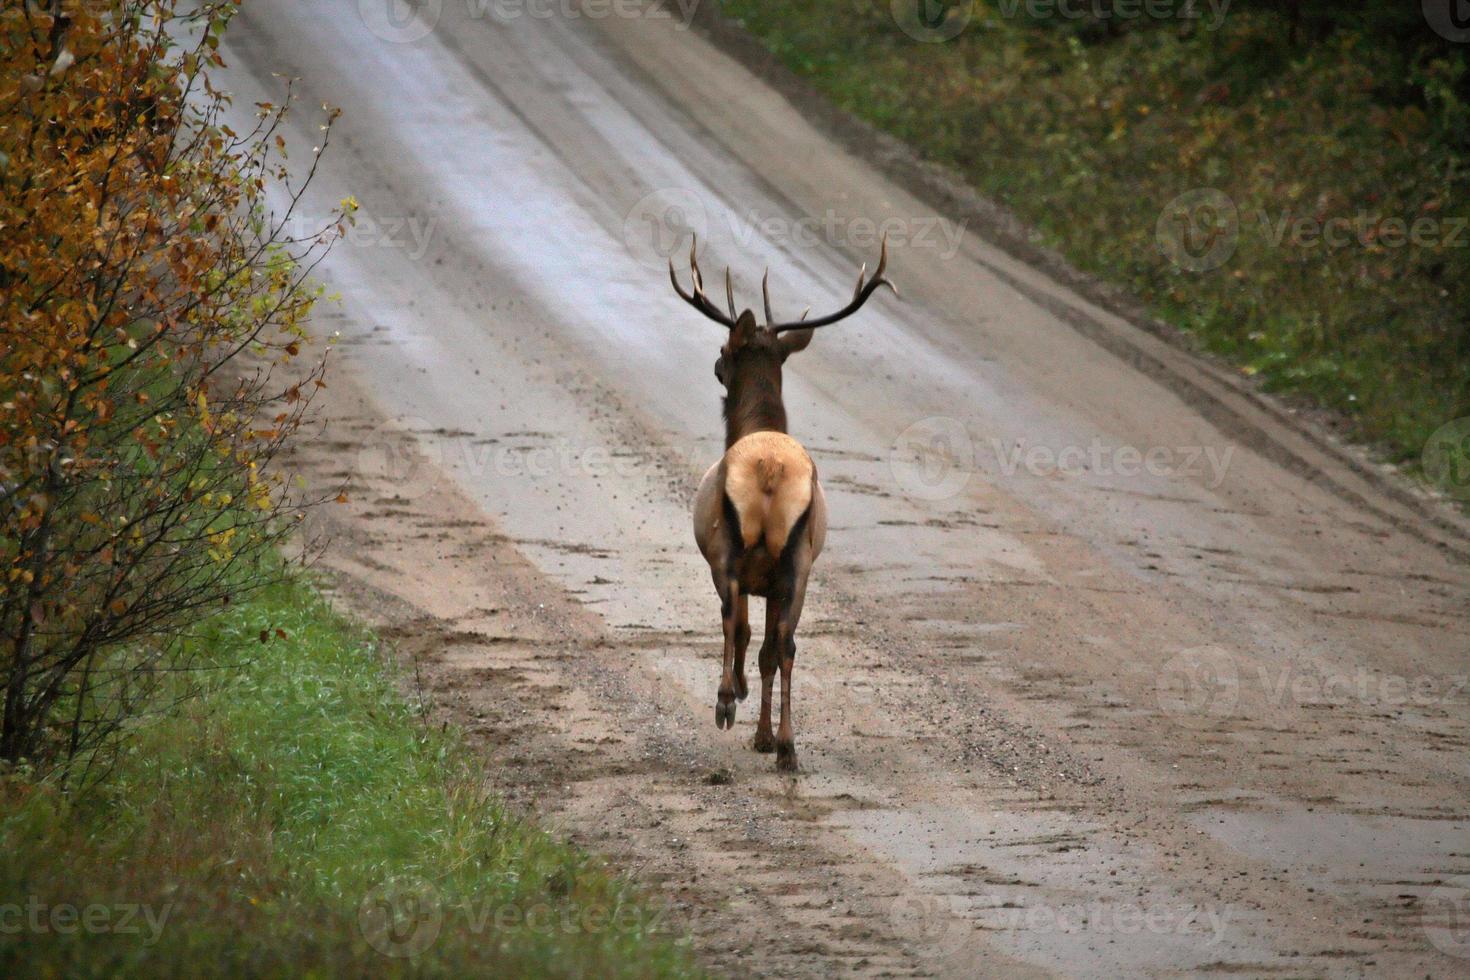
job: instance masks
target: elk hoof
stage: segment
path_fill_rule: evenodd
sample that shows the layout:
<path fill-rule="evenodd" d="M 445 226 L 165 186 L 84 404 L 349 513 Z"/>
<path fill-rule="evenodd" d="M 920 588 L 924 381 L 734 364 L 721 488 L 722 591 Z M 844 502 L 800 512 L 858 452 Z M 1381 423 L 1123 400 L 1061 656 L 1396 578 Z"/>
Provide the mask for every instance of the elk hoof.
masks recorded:
<path fill-rule="evenodd" d="M 735 695 L 738 700 L 743 701 L 748 697 L 748 685 L 745 677 L 741 675 L 737 675 L 734 680 Z"/>
<path fill-rule="evenodd" d="M 756 752 L 763 753 L 770 753 L 775 751 L 776 745 L 774 738 L 769 731 L 762 731 L 758 729 L 753 740 L 752 747 Z"/>
<path fill-rule="evenodd" d="M 776 747 L 776 769 L 785 772 L 798 772 L 797 754 L 793 742 L 777 742 Z"/>
<path fill-rule="evenodd" d="M 715 707 L 715 719 L 717 728 L 722 729 L 733 728 L 735 721 L 736 705 L 733 700 L 728 701 L 720 700 Z"/>

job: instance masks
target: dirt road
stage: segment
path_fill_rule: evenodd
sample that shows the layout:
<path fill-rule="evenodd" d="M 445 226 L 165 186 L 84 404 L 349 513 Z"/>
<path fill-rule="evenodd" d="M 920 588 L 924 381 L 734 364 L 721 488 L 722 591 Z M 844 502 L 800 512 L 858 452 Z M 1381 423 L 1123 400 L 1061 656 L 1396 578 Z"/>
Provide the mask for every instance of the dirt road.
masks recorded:
<path fill-rule="evenodd" d="M 414 18 L 390 19 L 376 2 L 250 0 L 227 49 L 241 103 L 278 94 L 271 72 L 299 75 L 304 106 L 327 101 L 346 110 L 310 204 L 317 216 L 350 192 L 362 205 L 358 227 L 321 269 L 341 303 L 323 306 L 317 326 L 341 334 L 325 432 L 304 454 L 314 482 L 350 481 L 352 503 L 319 518 L 343 598 L 414 655 L 438 702 L 482 742 L 495 786 L 669 892 L 713 969 L 740 975 L 1160 975 L 1194 971 L 1293 976 L 1470 974 L 1470 771 L 1470 582 L 1462 524 L 1380 481 L 1369 468 L 1231 377 L 1108 313 L 992 246 L 958 214 L 939 214 L 809 123 L 777 93 L 674 18 L 565 16 L 556 5 L 428 1 Z M 715 355 L 720 334 L 672 297 L 662 255 L 695 229 L 707 273 L 730 263 L 751 306 L 768 263 L 778 316 L 842 303 L 860 262 L 875 258 L 878 222 L 889 228 L 901 301 L 884 296 L 787 363 L 787 408 L 828 489 L 833 525 L 800 631 L 795 694 L 803 774 L 787 779 L 750 748 L 753 701 L 729 734 L 711 724 L 719 654 L 718 605 L 688 530 L 687 506 L 698 475 L 721 451 Z M 316 119 L 296 116 L 295 147 L 311 146 Z"/>

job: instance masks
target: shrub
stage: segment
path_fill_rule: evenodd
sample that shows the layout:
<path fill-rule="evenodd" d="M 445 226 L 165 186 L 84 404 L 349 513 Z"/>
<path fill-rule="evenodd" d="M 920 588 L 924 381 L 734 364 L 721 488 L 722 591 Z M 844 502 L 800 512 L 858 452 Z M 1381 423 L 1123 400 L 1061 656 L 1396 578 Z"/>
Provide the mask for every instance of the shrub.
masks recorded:
<path fill-rule="evenodd" d="M 303 189 L 285 183 L 284 105 L 261 104 L 252 131 L 239 135 L 224 121 L 230 100 L 210 84 L 209 70 L 223 65 L 216 46 L 234 7 L 231 3 L 178 4 L 178 0 L 52 1 L 51 6 L 7 5 L 0 15 L 0 49 L 8 52 L 0 82 L 0 533 L 0 761 L 50 767 L 102 746 L 155 685 L 159 672 L 188 667 L 179 632 L 241 591 L 260 584 L 259 561 L 290 527 L 300 504 L 271 463 L 302 418 L 322 367 L 291 364 L 301 351 L 304 318 L 317 294 L 305 278 L 345 216 L 334 214 L 320 236 L 295 238 L 286 232 Z M 273 180 L 287 187 L 285 213 L 268 212 L 264 194 Z"/>

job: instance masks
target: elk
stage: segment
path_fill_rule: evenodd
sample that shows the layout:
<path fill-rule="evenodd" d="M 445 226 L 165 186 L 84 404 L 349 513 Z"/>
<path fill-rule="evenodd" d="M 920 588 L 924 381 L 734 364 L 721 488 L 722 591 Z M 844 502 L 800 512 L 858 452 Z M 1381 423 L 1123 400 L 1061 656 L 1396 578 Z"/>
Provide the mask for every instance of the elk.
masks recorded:
<path fill-rule="evenodd" d="M 727 328 L 728 335 L 715 366 L 715 376 L 724 388 L 725 454 L 703 476 L 692 507 L 696 543 L 708 563 L 720 601 L 724 641 L 722 669 L 715 708 L 716 728 L 729 729 L 734 725 L 737 701 L 748 697 L 744 660 L 751 633 L 748 620 L 748 596 L 765 598 L 766 628 L 758 659 L 762 685 L 760 713 L 752 747 L 759 753 L 775 751 L 777 770 L 796 771 L 797 765 L 791 709 L 795 640 L 810 571 L 824 545 L 828 511 L 814 463 L 802 445 L 787 433 L 787 418 L 782 397 L 782 367 L 788 356 L 809 346 L 815 330 L 856 313 L 880 286 L 899 291 L 884 275 L 887 257 L 885 236 L 873 278 L 865 281 L 866 265 L 860 270 L 851 301 L 838 311 L 816 319 L 777 324 L 771 310 L 768 268 L 761 284 L 766 324 L 760 326 L 749 308 L 737 314 L 729 268 L 725 276 L 728 315 L 706 296 L 693 241 L 690 252 L 691 291 L 685 292 L 670 259 L 670 278 L 678 295 L 706 317 Z M 772 734 L 772 694 L 777 667 L 781 673 L 781 712 L 779 728 Z"/>

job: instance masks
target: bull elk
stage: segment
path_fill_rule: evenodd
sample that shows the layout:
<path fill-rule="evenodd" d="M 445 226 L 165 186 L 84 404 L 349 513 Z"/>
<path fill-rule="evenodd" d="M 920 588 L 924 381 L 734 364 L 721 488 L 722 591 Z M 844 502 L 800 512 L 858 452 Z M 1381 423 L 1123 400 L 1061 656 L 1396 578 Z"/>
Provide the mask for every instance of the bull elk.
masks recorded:
<path fill-rule="evenodd" d="M 775 750 L 778 770 L 797 770 L 791 709 L 792 677 L 796 647 L 794 636 L 800 618 L 810 570 L 823 547 L 827 525 L 826 503 L 814 464 L 802 445 L 787 434 L 787 418 L 782 397 L 782 367 L 788 356 L 809 346 L 815 330 L 856 313 L 878 288 L 886 286 L 897 295 L 896 287 L 886 277 L 886 237 L 873 278 L 866 281 L 864 265 L 850 302 L 840 310 L 816 319 L 777 324 L 771 310 L 768 270 L 761 283 L 766 324 L 760 327 L 749 308 L 737 315 L 729 269 L 725 277 L 728 315 L 707 297 L 692 244 L 690 255 L 691 292 L 684 290 L 670 260 L 670 278 L 679 297 L 729 331 L 714 371 L 724 389 L 725 453 L 703 476 L 693 506 L 695 541 L 709 565 L 720 600 L 724 640 L 722 670 L 714 713 L 718 729 L 733 728 L 737 701 L 746 699 L 745 655 L 750 638 L 748 596 L 765 598 L 766 628 L 758 659 L 762 683 L 761 709 L 752 747 L 763 754 Z M 773 737 L 771 721 L 773 686 L 778 665 L 781 676 L 781 718 Z"/>

